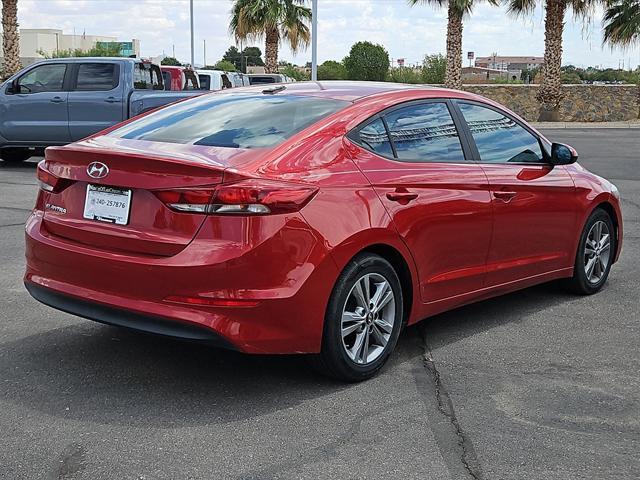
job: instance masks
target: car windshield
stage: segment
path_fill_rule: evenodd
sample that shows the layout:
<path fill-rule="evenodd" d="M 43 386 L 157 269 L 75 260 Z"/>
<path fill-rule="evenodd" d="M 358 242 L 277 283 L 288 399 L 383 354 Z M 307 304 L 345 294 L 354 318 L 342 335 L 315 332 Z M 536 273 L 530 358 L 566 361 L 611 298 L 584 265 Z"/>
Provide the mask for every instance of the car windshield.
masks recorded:
<path fill-rule="evenodd" d="M 254 148 L 275 146 L 322 118 L 347 106 L 349 102 L 331 99 L 290 95 L 248 94 L 230 94 L 222 95 L 210 94 L 165 108 L 113 131 L 108 135 L 122 138 L 160 142 L 238 148 Z"/>

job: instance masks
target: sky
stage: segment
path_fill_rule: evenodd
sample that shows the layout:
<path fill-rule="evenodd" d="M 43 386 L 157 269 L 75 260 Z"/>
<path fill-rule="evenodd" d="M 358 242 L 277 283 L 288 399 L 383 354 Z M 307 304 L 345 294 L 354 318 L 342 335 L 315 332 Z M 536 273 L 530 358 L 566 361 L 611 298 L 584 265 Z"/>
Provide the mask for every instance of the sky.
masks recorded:
<path fill-rule="evenodd" d="M 180 60 L 188 62 L 190 57 L 189 20 L 189 0 L 18 0 L 20 28 L 56 28 L 68 33 L 117 36 L 119 40 L 141 39 L 141 56 L 149 57 L 161 54 L 172 55 L 173 49 Z M 392 59 L 405 58 L 408 64 L 420 63 L 426 54 L 444 53 L 446 38 L 446 9 L 422 5 L 409 7 L 406 0 L 318 0 L 318 61 L 340 60 L 347 55 L 352 44 L 364 40 L 382 44 Z M 494 7 L 480 2 L 464 23 L 463 52 L 474 51 L 476 56 L 503 55 L 523 55 L 542 56 L 544 48 L 544 31 L 543 12 L 539 7 L 534 14 L 525 19 L 508 16 L 504 7 Z M 569 14 L 566 19 L 563 63 L 584 66 L 594 65 L 616 68 L 624 63 L 625 68 L 640 66 L 640 47 L 624 51 L 602 46 L 601 10 L 596 10 L 591 21 L 576 20 Z M 194 0 L 195 64 L 203 64 L 203 41 L 206 41 L 206 64 L 214 64 L 235 41 L 227 31 L 232 0 Z M 287 47 L 282 47 L 279 59 L 302 65 L 311 59 L 311 48 L 293 55 Z M 258 45 L 264 52 L 264 45 L 259 41 Z"/>

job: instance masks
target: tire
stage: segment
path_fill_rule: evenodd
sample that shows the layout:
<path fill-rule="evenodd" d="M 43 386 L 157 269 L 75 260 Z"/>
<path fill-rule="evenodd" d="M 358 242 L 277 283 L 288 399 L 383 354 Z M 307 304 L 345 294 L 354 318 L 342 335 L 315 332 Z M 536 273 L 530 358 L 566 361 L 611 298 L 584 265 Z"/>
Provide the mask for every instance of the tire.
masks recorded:
<path fill-rule="evenodd" d="M 594 294 L 601 290 L 607 280 L 616 251 L 616 243 L 615 228 L 611 218 L 607 212 L 599 208 L 591 214 L 586 223 L 580 238 L 574 266 L 574 273 L 572 278 L 568 280 L 566 284 L 569 290 L 577 294 L 586 295 Z M 600 228 L 600 242 L 595 241 L 598 237 L 598 228 Z"/>
<path fill-rule="evenodd" d="M 389 262 L 377 255 L 365 253 L 354 257 L 339 276 L 330 298 L 326 313 L 321 353 L 312 357 L 312 365 L 322 374 L 348 382 L 356 382 L 368 379 L 375 375 L 383 366 L 396 345 L 403 322 L 403 299 L 401 286 L 397 273 Z M 380 309 L 371 306 L 378 297 Z M 368 307 L 364 308 L 365 298 L 370 300 Z M 370 285 L 367 297 L 366 285 Z M 346 333 L 343 339 L 343 328 Z"/>
<path fill-rule="evenodd" d="M 0 150 L 0 158 L 6 163 L 11 164 L 20 163 L 32 157 L 33 152 L 26 148 L 5 148 Z"/>

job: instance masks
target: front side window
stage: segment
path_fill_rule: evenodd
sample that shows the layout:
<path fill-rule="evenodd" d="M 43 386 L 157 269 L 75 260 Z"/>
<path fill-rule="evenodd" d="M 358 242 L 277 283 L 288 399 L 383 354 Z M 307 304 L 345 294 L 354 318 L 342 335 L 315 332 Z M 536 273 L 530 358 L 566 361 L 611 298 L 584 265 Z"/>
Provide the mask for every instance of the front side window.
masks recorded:
<path fill-rule="evenodd" d="M 380 155 L 385 156 L 394 157 L 393 152 L 387 132 L 383 122 L 380 117 L 359 130 L 358 134 L 360 143 L 370 150 Z"/>
<path fill-rule="evenodd" d="M 64 78 L 67 66 L 64 64 L 46 64 L 34 68 L 21 77 L 18 82 L 19 88 L 19 93 L 26 94 L 46 92 L 57 92 L 63 90 Z"/>
<path fill-rule="evenodd" d="M 324 98 L 284 95 L 213 94 L 199 97 L 165 108 L 126 125 L 107 135 L 123 138 L 160 142 L 237 148 L 254 148 L 274 146 L 321 119 L 347 106 L 349 102 Z"/>
<path fill-rule="evenodd" d="M 537 138 L 512 119 L 490 108 L 468 103 L 460 103 L 459 107 L 470 130 L 478 150 L 482 162 L 493 163 L 539 163 L 544 161 L 543 155 L 540 144 Z"/>
<path fill-rule="evenodd" d="M 111 90 L 117 86 L 118 82 L 116 65 L 111 63 L 89 63 L 87 64 L 80 64 L 78 71 L 76 90 L 83 91 L 106 91 Z"/>
<path fill-rule="evenodd" d="M 414 104 L 391 111 L 385 117 L 391 138 L 397 154 L 398 159 L 402 160 L 419 162 L 464 161 L 464 155 L 456 127 L 446 104 L 441 102 L 432 102 L 420 104 Z"/>

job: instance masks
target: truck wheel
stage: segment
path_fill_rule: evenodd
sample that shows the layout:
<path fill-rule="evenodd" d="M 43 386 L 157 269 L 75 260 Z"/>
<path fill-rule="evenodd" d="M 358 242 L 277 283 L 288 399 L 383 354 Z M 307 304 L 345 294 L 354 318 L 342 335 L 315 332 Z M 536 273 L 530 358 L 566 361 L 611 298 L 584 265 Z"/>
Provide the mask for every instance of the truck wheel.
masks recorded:
<path fill-rule="evenodd" d="M 0 150 L 0 158 L 6 163 L 20 163 L 28 159 L 32 156 L 33 152 L 26 148 L 5 148 Z"/>

